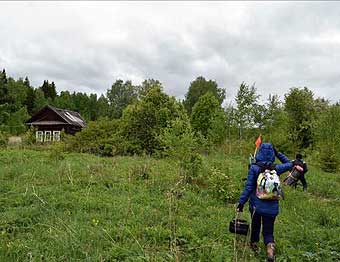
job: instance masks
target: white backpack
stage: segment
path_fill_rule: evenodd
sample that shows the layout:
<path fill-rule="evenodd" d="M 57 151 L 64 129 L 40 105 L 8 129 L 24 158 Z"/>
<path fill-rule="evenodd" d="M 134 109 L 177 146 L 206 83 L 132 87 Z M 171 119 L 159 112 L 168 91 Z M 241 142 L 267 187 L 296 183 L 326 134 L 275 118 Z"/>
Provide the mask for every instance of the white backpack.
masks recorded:
<path fill-rule="evenodd" d="M 260 199 L 271 200 L 280 200 L 282 196 L 282 192 L 280 180 L 275 170 L 265 169 L 265 171 L 260 173 L 257 180 L 256 196 Z"/>

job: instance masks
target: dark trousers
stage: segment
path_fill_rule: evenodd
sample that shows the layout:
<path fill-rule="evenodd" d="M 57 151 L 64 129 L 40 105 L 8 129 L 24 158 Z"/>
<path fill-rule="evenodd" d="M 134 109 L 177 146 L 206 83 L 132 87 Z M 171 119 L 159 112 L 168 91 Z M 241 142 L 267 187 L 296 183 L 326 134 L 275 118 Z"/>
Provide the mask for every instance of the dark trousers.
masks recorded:
<path fill-rule="evenodd" d="M 298 178 L 300 179 L 296 182 L 294 187 L 296 188 L 297 186 L 297 182 L 300 180 L 303 186 L 303 190 L 306 191 L 307 189 L 307 184 L 304 174 L 303 174 Z"/>
<path fill-rule="evenodd" d="M 259 242 L 260 237 L 261 223 L 262 225 L 262 232 L 264 240 L 265 246 L 269 243 L 273 243 L 274 241 L 274 234 L 273 236 L 275 217 L 265 216 L 259 214 L 255 212 L 252 218 L 251 227 L 251 242 Z"/>

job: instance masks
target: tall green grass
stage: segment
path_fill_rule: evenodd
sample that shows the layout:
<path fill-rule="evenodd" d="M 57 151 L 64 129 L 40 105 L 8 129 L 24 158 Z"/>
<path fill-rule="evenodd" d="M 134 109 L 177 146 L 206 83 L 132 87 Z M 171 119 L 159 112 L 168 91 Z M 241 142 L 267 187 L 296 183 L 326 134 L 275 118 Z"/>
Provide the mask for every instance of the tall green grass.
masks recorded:
<path fill-rule="evenodd" d="M 245 237 L 238 237 L 234 251 L 234 235 L 228 232 L 229 221 L 235 216 L 235 204 L 226 203 L 216 196 L 207 180 L 211 170 L 217 170 L 228 175 L 236 186 L 241 189 L 247 174 L 247 156 L 234 155 L 229 152 L 217 152 L 204 157 L 204 166 L 201 177 L 193 184 L 187 185 L 180 183 L 179 167 L 177 161 L 170 159 L 155 159 L 148 157 L 125 157 L 103 158 L 85 154 L 55 154 L 48 151 L 18 150 L 0 150 L 0 261 L 183 261 L 233 261 L 235 252 L 239 261 L 263 261 L 265 255 L 264 247 L 256 258 L 245 245 Z M 340 257 L 340 236 L 339 174 L 326 174 L 313 167 L 307 175 L 309 186 L 308 193 L 304 193 L 300 187 L 296 190 L 286 189 L 286 198 L 280 204 L 281 212 L 276 221 L 275 235 L 278 248 L 277 261 L 337 261 Z M 248 212 L 244 211 L 243 217 L 249 218 Z"/>

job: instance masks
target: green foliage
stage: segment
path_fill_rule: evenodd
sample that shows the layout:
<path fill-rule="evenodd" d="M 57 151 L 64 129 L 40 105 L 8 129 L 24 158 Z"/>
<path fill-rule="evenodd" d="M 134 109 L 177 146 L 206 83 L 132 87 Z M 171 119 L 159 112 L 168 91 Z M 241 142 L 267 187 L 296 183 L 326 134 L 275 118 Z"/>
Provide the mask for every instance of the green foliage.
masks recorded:
<path fill-rule="evenodd" d="M 201 155 L 198 153 L 201 148 L 202 142 L 200 138 L 196 136 L 190 125 L 190 122 L 188 121 L 188 117 L 183 110 L 183 115 L 170 122 L 169 126 L 163 129 L 158 137 L 158 140 L 161 146 L 159 152 L 156 152 L 163 156 L 169 156 L 177 160 L 179 164 L 180 168 L 180 174 L 182 178 L 185 183 L 191 183 L 198 178 L 201 173 L 203 164 Z"/>
<path fill-rule="evenodd" d="M 212 167 L 210 171 L 208 179 L 209 183 L 209 187 L 212 193 L 216 198 L 221 200 L 227 203 L 236 203 L 239 197 L 240 193 L 241 189 L 242 190 L 232 177 L 227 173 L 222 172 L 216 168 Z M 224 169 L 228 171 L 230 170 L 228 169 Z"/>
<path fill-rule="evenodd" d="M 17 107 L 12 104 L 3 104 L 1 105 L 0 106 L 0 131 L 6 132 L 11 134 L 14 135 L 18 135 L 23 133 L 26 129 L 25 122 L 29 117 L 28 113 L 27 112 L 26 107 L 22 107 L 18 109 L 17 108 Z"/>
<path fill-rule="evenodd" d="M 313 130 L 316 117 L 316 110 L 314 96 L 313 92 L 306 87 L 302 89 L 296 88 L 291 88 L 289 93 L 285 95 L 285 110 L 288 115 L 288 119 L 289 137 L 296 145 L 299 149 L 303 149 L 308 147 L 312 144 L 313 140 Z"/>
<path fill-rule="evenodd" d="M 166 128 L 170 122 L 183 114 L 183 107 L 176 101 L 174 97 L 170 97 L 163 92 L 161 88 L 155 87 L 148 90 L 148 91 L 142 99 L 131 105 L 129 105 L 123 113 L 121 125 L 122 129 L 121 134 L 125 142 L 125 153 L 135 153 L 139 154 L 143 152 L 151 154 L 160 148 L 160 144 L 157 138 L 161 132 L 163 128 Z"/>
<path fill-rule="evenodd" d="M 239 88 L 237 95 L 235 99 L 237 107 L 235 116 L 237 125 L 239 129 L 239 138 L 242 138 L 245 129 L 254 127 L 256 123 L 255 116 L 260 114 L 258 104 L 259 95 L 256 94 L 256 89 L 254 85 L 250 87 L 245 83 L 243 81 Z M 257 116 L 257 117 L 259 121 L 259 116 Z"/>
<path fill-rule="evenodd" d="M 88 95 L 85 93 L 77 92 L 73 92 L 72 94 L 68 91 L 61 91 L 60 95 L 56 97 L 52 103 L 55 107 L 63 109 L 67 109 L 75 111 L 81 114 L 83 118 L 89 121 L 93 121 L 97 119 L 101 116 L 107 115 L 108 107 L 107 99 L 104 107 L 105 113 L 103 111 L 102 100 L 97 99 L 97 94 L 92 94 Z"/>
<path fill-rule="evenodd" d="M 34 114 L 38 112 L 40 110 L 45 106 L 48 104 L 48 100 L 45 98 L 44 93 L 43 91 L 39 89 L 35 89 L 34 93 L 35 98 L 34 101 L 33 112 Z"/>
<path fill-rule="evenodd" d="M 98 100 L 97 103 L 96 109 L 98 113 L 98 118 L 103 117 L 108 117 L 109 113 L 109 106 L 107 98 L 105 96 L 101 95 Z"/>
<path fill-rule="evenodd" d="M 34 105 L 35 95 L 34 88 L 29 85 L 29 82 L 27 76 L 26 79 L 24 83 L 27 87 L 27 92 L 26 99 L 24 103 L 24 104 L 26 107 L 29 114 L 29 115 L 33 115 L 34 109 Z"/>
<path fill-rule="evenodd" d="M 5 125 L 9 119 L 10 118 L 10 114 L 12 107 L 7 103 L 3 104 L 0 104 L 0 130 L 5 131 L 3 130 L 8 130 L 8 127 L 6 126 Z"/>
<path fill-rule="evenodd" d="M 63 109 L 67 109 L 71 110 L 75 109 L 72 96 L 69 91 L 61 91 L 59 96 L 56 97 L 54 103 L 53 103 L 55 107 Z"/>
<path fill-rule="evenodd" d="M 266 103 L 262 105 L 260 104 L 254 104 L 254 120 L 255 124 L 261 132 L 267 132 L 269 133 L 273 131 L 279 127 L 280 129 L 285 124 L 279 121 L 278 122 L 279 115 L 283 112 L 283 108 L 282 103 L 277 95 L 273 95 L 269 94 L 268 98 Z"/>
<path fill-rule="evenodd" d="M 10 77 L 7 82 L 8 94 L 8 98 L 11 104 L 18 108 L 22 107 L 26 101 L 27 97 L 27 86 L 26 86 L 21 78 L 20 79 L 16 81 L 12 78 Z"/>
<path fill-rule="evenodd" d="M 288 154 L 294 154 L 299 151 L 299 148 L 290 139 L 288 128 L 288 115 L 285 111 L 281 110 L 283 111 L 278 111 L 276 112 L 272 123 L 267 126 L 269 127 L 265 129 L 263 133 L 263 139 L 270 142 L 275 145 L 275 146 L 279 151 L 284 152 Z"/>
<path fill-rule="evenodd" d="M 207 141 L 215 145 L 221 145 L 224 141 L 225 143 L 226 133 L 226 117 L 224 112 L 222 108 L 218 108 L 220 109 L 217 109 L 214 115 L 210 121 L 210 126 L 208 130 L 207 139 Z"/>
<path fill-rule="evenodd" d="M 192 152 L 190 153 L 189 153 L 183 157 L 182 158 L 180 164 L 180 174 L 185 182 L 190 184 L 191 183 L 200 176 L 203 168 L 203 160 L 202 156 L 198 153 L 196 152 Z"/>
<path fill-rule="evenodd" d="M 340 165 L 339 154 L 334 148 L 332 145 L 326 146 L 325 145 L 319 149 L 321 150 L 320 154 L 320 160 L 319 158 L 320 165 L 322 169 L 323 170 L 327 172 L 334 173 L 338 170 Z"/>
<path fill-rule="evenodd" d="M 78 152 L 91 153 L 103 156 L 112 156 L 116 154 L 120 149 L 120 145 L 119 140 L 117 136 L 119 125 L 119 120 L 114 120 L 103 119 L 93 122 L 89 122 L 88 126 L 74 136 L 67 136 L 66 141 L 68 150 L 74 151 Z"/>
<path fill-rule="evenodd" d="M 261 133 L 266 141 L 269 141 L 274 144 L 277 148 L 279 150 L 286 153 L 296 153 L 299 149 L 294 145 L 289 136 L 288 115 L 286 111 L 284 111 L 283 105 L 278 96 L 276 95 L 269 95 L 269 96 L 265 105 L 266 109 L 266 113 L 264 119 L 264 127 Z"/>
<path fill-rule="evenodd" d="M 177 118 L 171 121 L 167 127 L 163 129 L 157 138 L 159 142 L 160 146 L 159 154 L 161 155 L 173 157 L 177 159 L 181 159 L 185 156 L 194 151 L 197 151 L 199 147 L 199 140 L 195 135 L 192 129 L 187 115 L 183 111 L 183 116 Z"/>
<path fill-rule="evenodd" d="M 4 68 L 1 72 L 0 70 L 0 105 L 2 104 L 9 103 L 8 90 L 8 84 L 7 75 L 5 70 Z"/>
<path fill-rule="evenodd" d="M 332 105 L 328 109 L 321 113 L 319 119 L 316 124 L 315 132 L 314 133 L 317 147 L 320 153 L 319 159 L 322 169 L 328 172 L 335 172 L 339 168 L 340 162 L 340 105 Z"/>
<path fill-rule="evenodd" d="M 150 89 L 158 88 L 163 89 L 162 84 L 160 81 L 153 79 L 146 79 L 148 80 L 144 80 L 140 86 L 136 86 L 137 90 L 138 98 L 141 99 L 148 93 Z"/>
<path fill-rule="evenodd" d="M 201 77 L 197 77 L 194 81 L 190 83 L 190 86 L 188 91 L 185 96 L 184 105 L 189 114 L 191 114 L 193 108 L 196 103 L 199 99 L 201 97 L 207 93 L 210 92 L 217 100 L 220 106 L 225 98 L 225 89 L 219 88 L 218 89 L 218 85 L 215 81 L 211 80 L 206 80 L 204 77 L 200 76 Z"/>
<path fill-rule="evenodd" d="M 207 140 L 214 144 L 219 144 L 223 142 L 226 136 L 226 117 L 224 112 L 215 96 L 209 92 L 204 95 L 200 97 L 198 101 L 194 106 L 192 111 L 191 120 L 191 124 L 195 132 L 202 134 L 204 138 L 209 139 Z"/>
<path fill-rule="evenodd" d="M 60 141 L 61 142 L 55 142 L 51 145 L 50 150 L 49 158 L 56 163 L 61 161 L 65 159 L 66 146 L 65 143 Z"/>
<path fill-rule="evenodd" d="M 121 117 L 124 109 L 130 104 L 137 99 L 137 87 L 133 86 L 131 81 L 126 81 L 124 84 L 123 80 L 116 80 L 113 84 L 111 88 L 112 89 L 107 90 L 107 97 L 109 102 L 110 108 L 110 117 L 114 119 L 117 119 Z"/>
<path fill-rule="evenodd" d="M 81 114 L 87 121 L 90 121 L 91 119 L 95 119 L 95 112 L 96 108 L 90 107 L 90 100 L 89 96 L 85 93 L 79 92 L 73 92 L 72 95 L 72 101 L 74 105 L 74 110 L 75 110 Z"/>
<path fill-rule="evenodd" d="M 5 133 L 0 131 L 0 148 L 6 147 L 8 142 L 8 135 Z"/>
<path fill-rule="evenodd" d="M 11 134 L 18 135 L 23 133 L 26 129 L 25 122 L 29 117 L 26 107 L 23 107 L 18 110 L 19 111 L 13 112 L 10 116 L 9 121 L 7 121 L 7 123 L 9 126 L 9 131 Z"/>
<path fill-rule="evenodd" d="M 31 128 L 28 128 L 24 134 L 23 133 L 22 140 L 23 144 L 27 146 L 31 146 L 35 144 L 36 142 L 36 133 L 37 129 L 33 127 L 29 127 Z"/>
<path fill-rule="evenodd" d="M 48 99 L 49 97 L 50 101 L 53 101 L 57 95 L 55 83 L 52 81 L 50 84 L 48 80 L 44 80 L 43 85 L 39 88 L 43 93 L 45 98 Z"/>

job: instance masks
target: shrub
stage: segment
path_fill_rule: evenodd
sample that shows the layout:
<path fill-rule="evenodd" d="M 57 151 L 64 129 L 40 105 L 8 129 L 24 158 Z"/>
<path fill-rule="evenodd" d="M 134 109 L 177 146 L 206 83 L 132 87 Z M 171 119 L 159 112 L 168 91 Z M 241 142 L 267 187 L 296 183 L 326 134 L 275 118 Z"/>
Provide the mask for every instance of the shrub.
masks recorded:
<path fill-rule="evenodd" d="M 340 105 L 333 105 L 320 116 L 319 120 L 316 125 L 315 136 L 317 147 L 320 152 L 320 165 L 323 170 L 327 172 L 335 172 L 339 168 L 340 162 Z"/>
<path fill-rule="evenodd" d="M 117 134 L 119 130 L 119 120 L 115 120 L 101 119 L 102 120 L 94 121 L 90 122 L 86 128 L 79 132 L 74 136 L 64 136 L 67 146 L 68 150 L 87 153 L 91 153 L 103 156 L 111 156 L 115 155 L 119 151 L 121 147 L 121 143 L 119 138 Z"/>
<path fill-rule="evenodd" d="M 186 114 L 181 118 L 177 118 L 169 123 L 167 127 L 163 129 L 157 137 L 158 142 L 160 146 L 158 153 L 163 156 L 168 156 L 173 157 L 177 159 L 181 159 L 193 151 L 197 151 L 199 146 L 199 142 L 192 129 L 188 120 Z"/>
<path fill-rule="evenodd" d="M 320 157 L 319 162 L 320 160 L 320 166 L 322 170 L 326 172 L 335 173 L 337 170 L 339 166 L 340 162 L 339 163 L 339 158 L 335 149 L 333 145 L 329 145 L 329 146 L 324 145 L 320 150 Z"/>
<path fill-rule="evenodd" d="M 226 118 L 225 114 L 218 101 L 216 97 L 209 92 L 203 96 L 199 98 L 198 102 L 194 106 L 192 112 L 191 119 L 191 123 L 193 128 L 195 132 L 200 133 L 212 143 L 215 144 L 221 144 L 226 137 Z"/>
<path fill-rule="evenodd" d="M 36 132 L 36 128 L 32 127 L 30 127 L 24 134 L 22 137 L 23 144 L 26 145 L 30 146 L 31 145 L 35 144 L 36 140 L 36 136 L 35 134 Z"/>
<path fill-rule="evenodd" d="M 291 88 L 289 93 L 285 94 L 285 110 L 288 115 L 289 136 L 292 141 L 301 149 L 309 147 L 313 142 L 313 130 L 315 121 L 317 114 L 313 92 L 306 87 L 302 88 Z"/>
<path fill-rule="evenodd" d="M 140 154 L 144 152 L 148 154 L 152 154 L 160 148 L 160 144 L 157 138 L 164 127 L 165 129 L 171 121 L 183 114 L 184 110 L 183 106 L 173 97 L 171 97 L 164 93 L 160 85 L 154 87 L 150 87 L 142 98 L 134 104 L 128 106 L 124 111 L 121 124 L 122 129 L 121 134 L 124 142 L 124 153 L 135 154 Z"/>
<path fill-rule="evenodd" d="M 56 142 L 58 143 L 53 143 L 50 148 L 50 153 L 49 155 L 50 159 L 56 162 L 63 160 L 65 157 L 66 146 L 65 146 L 64 142 Z"/>
<path fill-rule="evenodd" d="M 8 140 L 8 135 L 5 133 L 0 131 L 0 147 L 3 147 L 7 146 Z"/>
<path fill-rule="evenodd" d="M 184 157 L 183 158 L 180 163 L 180 169 L 181 167 L 180 173 L 186 183 L 191 183 L 197 178 L 198 178 L 202 170 L 203 164 L 203 160 L 202 156 L 198 153 L 193 152 L 189 154 Z"/>
<path fill-rule="evenodd" d="M 198 152 L 202 143 L 198 137 L 194 133 L 191 127 L 186 114 L 184 113 L 182 117 L 179 117 L 172 121 L 167 127 L 163 129 L 157 139 L 161 145 L 158 154 L 162 156 L 169 156 L 174 158 L 179 161 L 180 169 L 180 173 L 182 177 L 186 183 L 191 183 L 194 179 L 198 177 L 202 169 L 203 163 L 202 157 Z"/>
<path fill-rule="evenodd" d="M 209 178 L 209 187 L 212 193 L 216 198 L 228 203 L 235 203 L 237 200 L 239 196 L 240 188 L 232 179 L 229 175 L 222 172 L 216 168 L 212 168 L 210 171 Z"/>

